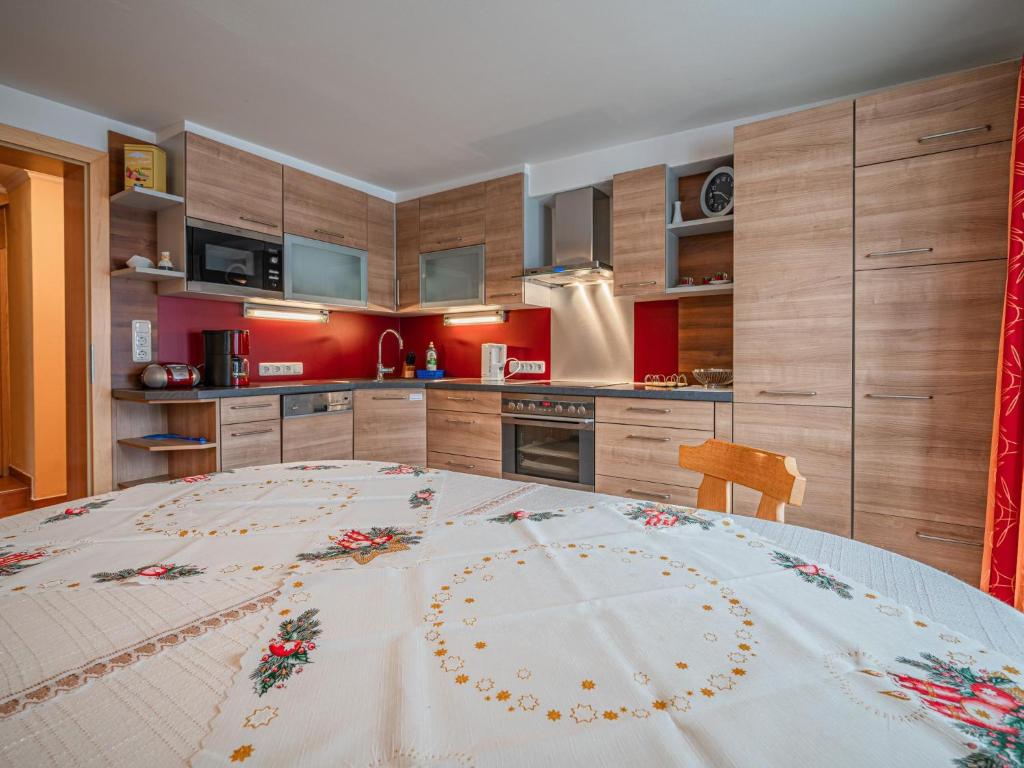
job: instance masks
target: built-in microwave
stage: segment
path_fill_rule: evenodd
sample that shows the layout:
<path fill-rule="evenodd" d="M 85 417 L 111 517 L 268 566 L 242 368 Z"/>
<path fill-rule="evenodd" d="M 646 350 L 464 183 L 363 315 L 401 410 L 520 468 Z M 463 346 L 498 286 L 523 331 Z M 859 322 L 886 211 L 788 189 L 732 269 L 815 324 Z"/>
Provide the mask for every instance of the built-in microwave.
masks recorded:
<path fill-rule="evenodd" d="M 189 291 L 275 298 L 284 298 L 284 257 L 281 238 L 270 235 L 260 235 L 238 228 L 188 218 L 186 222 L 186 241 Z"/>

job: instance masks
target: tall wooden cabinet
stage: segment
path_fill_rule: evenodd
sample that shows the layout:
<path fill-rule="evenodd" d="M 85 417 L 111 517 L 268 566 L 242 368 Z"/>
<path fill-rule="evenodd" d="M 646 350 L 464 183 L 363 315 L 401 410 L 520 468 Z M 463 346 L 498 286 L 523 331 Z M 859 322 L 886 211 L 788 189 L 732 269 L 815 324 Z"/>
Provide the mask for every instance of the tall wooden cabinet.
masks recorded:
<path fill-rule="evenodd" d="M 284 193 L 284 229 L 288 233 L 362 250 L 367 250 L 368 194 L 308 173 L 286 166 L 283 173 Z"/>
<path fill-rule="evenodd" d="M 736 204 L 735 235 L 735 441 L 793 455 L 809 482 L 804 506 L 788 515 L 793 522 L 842 534 L 913 557 L 976 584 L 980 567 L 1000 319 L 1005 281 L 1009 143 L 1018 62 L 1006 62 L 740 127 L 735 132 Z M 753 504 L 738 490 L 737 512 Z"/>
<path fill-rule="evenodd" d="M 668 169 L 664 164 L 618 174 L 613 177 L 612 214 L 612 248 L 614 256 L 614 295 L 619 296 L 636 296 L 664 292 L 666 288 L 666 253 L 669 235 L 667 231 Z"/>

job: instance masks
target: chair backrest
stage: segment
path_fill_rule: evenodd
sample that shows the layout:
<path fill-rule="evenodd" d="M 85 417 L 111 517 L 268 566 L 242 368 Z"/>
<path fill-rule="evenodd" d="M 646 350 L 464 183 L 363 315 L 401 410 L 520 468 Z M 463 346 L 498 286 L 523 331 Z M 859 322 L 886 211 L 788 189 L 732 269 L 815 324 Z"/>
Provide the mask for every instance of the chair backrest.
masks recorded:
<path fill-rule="evenodd" d="M 704 476 L 698 491 L 698 508 L 727 513 L 732 513 L 732 484 L 736 483 L 762 493 L 757 512 L 758 518 L 784 522 L 785 504 L 801 506 L 806 487 L 806 479 L 799 474 L 795 458 L 714 439 L 710 439 L 698 446 L 679 446 L 679 465 L 683 468 L 702 473 Z"/>

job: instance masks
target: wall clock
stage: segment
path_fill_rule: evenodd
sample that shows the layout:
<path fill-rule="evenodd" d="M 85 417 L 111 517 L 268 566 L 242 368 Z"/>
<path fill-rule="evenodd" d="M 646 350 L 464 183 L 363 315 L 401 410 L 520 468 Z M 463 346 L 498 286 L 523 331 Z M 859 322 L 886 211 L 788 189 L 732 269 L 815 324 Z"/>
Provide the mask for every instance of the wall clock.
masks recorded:
<path fill-rule="evenodd" d="M 734 201 L 734 175 L 733 168 L 728 166 L 721 166 L 712 171 L 706 178 L 702 186 L 700 202 L 703 213 L 708 217 L 714 217 L 726 215 L 732 212 Z"/>

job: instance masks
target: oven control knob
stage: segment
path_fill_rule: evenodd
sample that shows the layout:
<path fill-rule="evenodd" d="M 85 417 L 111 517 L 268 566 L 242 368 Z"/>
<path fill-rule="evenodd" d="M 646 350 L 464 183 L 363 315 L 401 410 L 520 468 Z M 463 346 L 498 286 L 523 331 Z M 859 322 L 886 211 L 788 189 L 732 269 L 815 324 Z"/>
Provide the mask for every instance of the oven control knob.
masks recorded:
<path fill-rule="evenodd" d="M 524 404 L 520 401 L 515 404 L 515 409 L 518 411 L 522 411 L 524 408 Z"/>
<path fill-rule="evenodd" d="M 557 404 L 554 409 L 556 413 L 560 414 L 563 412 L 563 408 L 562 404 Z"/>
<path fill-rule="evenodd" d="M 528 410 L 532 412 L 536 410 L 536 404 L 531 402 L 528 406 Z"/>
<path fill-rule="evenodd" d="M 573 416 L 576 412 L 576 407 L 572 405 L 569 405 L 567 409 L 567 413 Z"/>

